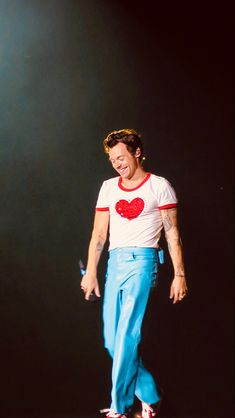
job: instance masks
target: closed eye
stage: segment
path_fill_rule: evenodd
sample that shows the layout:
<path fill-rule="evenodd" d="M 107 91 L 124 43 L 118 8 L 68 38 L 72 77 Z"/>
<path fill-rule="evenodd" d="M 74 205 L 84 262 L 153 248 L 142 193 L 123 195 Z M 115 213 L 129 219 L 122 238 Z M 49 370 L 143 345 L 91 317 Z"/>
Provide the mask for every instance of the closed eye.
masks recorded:
<path fill-rule="evenodd" d="M 124 157 L 118 157 L 116 160 L 110 159 L 111 164 L 115 164 L 115 161 L 119 161 L 120 162 L 124 161 Z"/>

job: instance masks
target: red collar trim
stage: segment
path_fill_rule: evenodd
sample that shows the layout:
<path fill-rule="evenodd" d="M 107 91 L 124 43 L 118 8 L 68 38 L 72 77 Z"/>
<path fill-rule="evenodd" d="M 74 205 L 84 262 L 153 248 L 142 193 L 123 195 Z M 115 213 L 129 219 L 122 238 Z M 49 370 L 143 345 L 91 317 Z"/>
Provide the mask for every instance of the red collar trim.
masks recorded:
<path fill-rule="evenodd" d="M 147 173 L 146 176 L 141 183 L 137 186 L 133 188 L 129 189 L 130 188 L 125 188 L 122 184 L 122 178 L 120 177 L 118 181 L 118 184 L 119 188 L 123 190 L 124 191 L 130 192 L 138 189 L 150 178 L 151 174 L 152 173 Z"/>

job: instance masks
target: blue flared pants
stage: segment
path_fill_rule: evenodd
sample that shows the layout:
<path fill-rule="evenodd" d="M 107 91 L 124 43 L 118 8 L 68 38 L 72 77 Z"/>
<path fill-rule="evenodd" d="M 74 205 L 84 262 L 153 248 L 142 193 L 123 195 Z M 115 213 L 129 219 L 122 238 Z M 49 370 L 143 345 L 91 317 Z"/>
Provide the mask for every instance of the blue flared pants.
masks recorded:
<path fill-rule="evenodd" d="M 127 248 L 118 248 L 110 251 L 109 256 L 105 287 L 103 311 L 104 331 L 104 338 L 105 346 L 113 359 L 112 376 L 111 408 L 120 413 L 126 412 L 133 404 L 135 394 L 141 401 L 151 404 L 158 402 L 160 398 L 156 385 L 152 376 L 144 367 L 138 353 L 138 348 L 141 338 L 141 328 L 151 288 L 156 280 L 158 261 L 157 250 L 153 248 L 125 247 Z"/>

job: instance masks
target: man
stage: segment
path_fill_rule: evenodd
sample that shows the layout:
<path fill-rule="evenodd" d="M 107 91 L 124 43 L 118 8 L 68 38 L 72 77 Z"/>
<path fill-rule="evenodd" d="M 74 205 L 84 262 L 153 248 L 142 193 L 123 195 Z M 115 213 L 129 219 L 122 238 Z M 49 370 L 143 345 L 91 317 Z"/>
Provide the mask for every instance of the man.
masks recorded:
<path fill-rule="evenodd" d="M 123 129 L 111 132 L 104 141 L 104 149 L 107 154 L 112 165 L 119 175 L 104 182 L 100 190 L 97 203 L 93 230 L 88 253 L 88 260 L 86 272 L 81 282 L 81 287 L 85 295 L 85 299 L 89 300 L 92 293 L 100 298 L 100 292 L 97 277 L 97 265 L 109 230 L 109 256 L 104 295 L 103 313 L 105 346 L 113 359 L 112 378 L 111 407 L 105 411 L 108 418 L 127 418 L 129 409 L 133 404 L 135 395 L 142 403 L 141 418 L 155 418 L 161 398 L 151 374 L 146 370 L 138 353 L 138 348 L 141 338 L 141 328 L 151 288 L 156 283 L 156 275 L 159 261 L 158 250 L 161 231 L 164 228 L 169 250 L 174 268 L 174 276 L 170 290 L 170 297 L 174 304 L 182 300 L 187 292 L 187 288 L 181 242 L 177 222 L 177 201 L 175 193 L 169 182 L 164 178 L 146 172 L 142 166 L 143 154 L 143 145 L 137 132 L 132 129 Z"/>

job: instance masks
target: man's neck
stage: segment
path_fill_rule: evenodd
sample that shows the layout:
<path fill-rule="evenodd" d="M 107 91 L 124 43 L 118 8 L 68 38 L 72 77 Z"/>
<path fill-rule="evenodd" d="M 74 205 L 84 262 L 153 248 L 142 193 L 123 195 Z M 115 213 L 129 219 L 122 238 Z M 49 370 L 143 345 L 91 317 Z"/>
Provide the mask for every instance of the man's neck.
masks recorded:
<path fill-rule="evenodd" d="M 132 188 L 137 186 L 143 181 L 147 174 L 142 167 L 141 167 L 137 169 L 134 175 L 129 179 L 122 178 L 122 186 L 126 188 Z"/>

